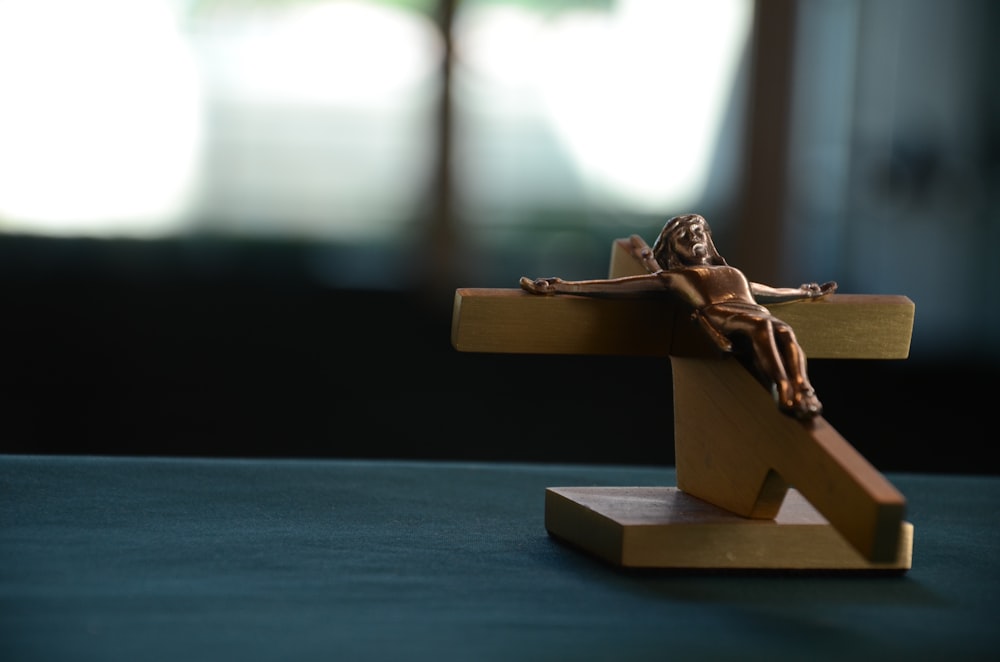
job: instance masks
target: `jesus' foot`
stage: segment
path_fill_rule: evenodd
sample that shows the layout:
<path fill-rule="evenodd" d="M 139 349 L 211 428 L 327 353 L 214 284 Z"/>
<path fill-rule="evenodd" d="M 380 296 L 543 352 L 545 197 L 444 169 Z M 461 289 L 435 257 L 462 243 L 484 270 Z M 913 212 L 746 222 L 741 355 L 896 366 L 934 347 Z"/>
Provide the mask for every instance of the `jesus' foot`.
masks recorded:
<path fill-rule="evenodd" d="M 801 420 L 806 420 L 816 416 L 822 413 L 822 405 L 812 388 L 807 387 L 795 391 L 790 398 L 783 398 L 779 401 L 779 405 L 783 412 Z"/>

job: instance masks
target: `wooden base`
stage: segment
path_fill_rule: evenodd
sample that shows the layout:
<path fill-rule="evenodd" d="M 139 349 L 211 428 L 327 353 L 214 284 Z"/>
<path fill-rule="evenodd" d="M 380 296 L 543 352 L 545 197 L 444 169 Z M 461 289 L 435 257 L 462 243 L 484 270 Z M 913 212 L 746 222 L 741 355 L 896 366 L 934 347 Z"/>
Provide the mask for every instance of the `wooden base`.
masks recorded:
<path fill-rule="evenodd" d="M 637 568 L 705 569 L 734 570 L 890 571 L 903 572 L 910 569 L 912 560 L 913 526 L 908 522 L 902 522 L 897 556 L 893 561 L 874 563 L 867 560 L 794 489 L 789 489 L 775 519 L 750 519 L 739 516 L 689 495 L 674 487 L 552 487 L 545 491 L 545 527 L 551 535 L 617 566 Z"/>

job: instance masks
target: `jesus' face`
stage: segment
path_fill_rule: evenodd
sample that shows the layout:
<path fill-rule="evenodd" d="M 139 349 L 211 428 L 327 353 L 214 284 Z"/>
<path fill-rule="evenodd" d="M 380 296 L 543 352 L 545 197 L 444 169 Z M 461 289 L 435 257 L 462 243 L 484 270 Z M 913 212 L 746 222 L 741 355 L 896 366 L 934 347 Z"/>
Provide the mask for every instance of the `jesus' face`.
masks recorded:
<path fill-rule="evenodd" d="M 712 241 L 710 228 L 704 218 L 695 214 L 673 218 L 668 222 L 654 246 L 654 254 L 658 262 L 667 269 L 700 264 L 712 264 L 719 263 L 721 259 L 716 250 Z"/>

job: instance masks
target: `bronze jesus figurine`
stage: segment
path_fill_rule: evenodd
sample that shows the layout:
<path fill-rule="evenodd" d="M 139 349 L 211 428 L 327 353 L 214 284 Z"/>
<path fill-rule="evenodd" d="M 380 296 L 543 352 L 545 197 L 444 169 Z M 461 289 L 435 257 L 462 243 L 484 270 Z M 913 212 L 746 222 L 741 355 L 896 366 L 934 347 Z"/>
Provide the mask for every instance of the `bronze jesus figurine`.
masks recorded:
<path fill-rule="evenodd" d="M 749 345 L 749 357 L 762 380 L 770 383 L 780 411 L 800 419 L 808 419 L 822 413 L 822 406 L 808 378 L 805 356 L 790 326 L 776 317 L 762 304 L 822 297 L 836 291 L 836 282 L 802 284 L 799 288 L 776 288 L 749 281 L 741 271 L 727 264 L 714 245 L 707 221 L 697 213 L 673 217 L 664 226 L 652 249 L 637 234 L 631 237 L 633 252 L 649 272 L 643 275 L 609 279 L 568 281 L 558 278 L 520 279 L 521 288 L 533 293 L 547 295 L 562 293 L 597 296 L 636 294 L 668 290 L 695 309 L 693 316 L 723 351 L 734 352 L 734 347 Z"/>

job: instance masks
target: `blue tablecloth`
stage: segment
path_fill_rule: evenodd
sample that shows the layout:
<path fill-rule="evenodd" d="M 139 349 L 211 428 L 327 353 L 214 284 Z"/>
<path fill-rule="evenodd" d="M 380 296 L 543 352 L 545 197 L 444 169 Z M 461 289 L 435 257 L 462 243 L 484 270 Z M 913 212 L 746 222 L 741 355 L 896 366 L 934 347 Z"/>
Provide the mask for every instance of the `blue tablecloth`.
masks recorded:
<path fill-rule="evenodd" d="M 550 539 L 543 526 L 544 487 L 582 485 L 674 485 L 671 468 L 374 461 L 49 457 L 0 455 L 0 660 L 171 660 L 399 660 L 876 659 L 1000 659 L 999 477 L 888 475 L 909 500 L 908 518 L 915 526 L 913 569 L 901 577 L 689 574 L 625 571 L 609 566 Z"/>

